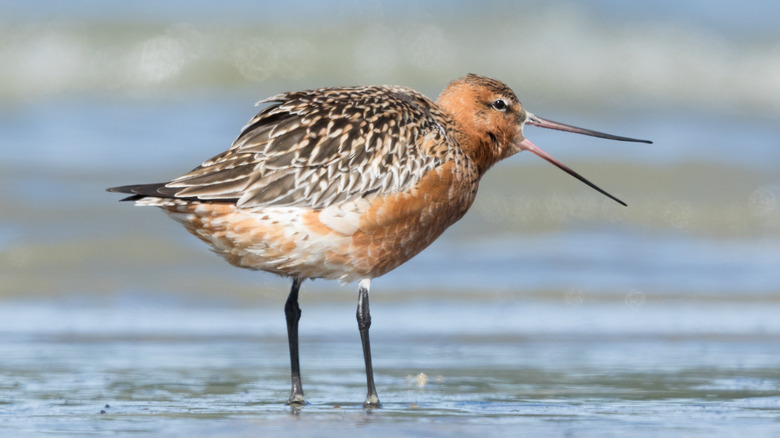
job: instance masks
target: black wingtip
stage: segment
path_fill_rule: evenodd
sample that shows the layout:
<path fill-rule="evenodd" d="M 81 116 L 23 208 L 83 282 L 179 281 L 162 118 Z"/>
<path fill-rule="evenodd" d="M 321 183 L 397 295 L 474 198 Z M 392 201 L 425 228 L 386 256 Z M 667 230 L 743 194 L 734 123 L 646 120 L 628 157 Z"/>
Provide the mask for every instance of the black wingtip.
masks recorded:
<path fill-rule="evenodd" d="M 159 197 L 166 198 L 175 196 L 175 189 L 166 188 L 166 183 L 155 183 L 151 184 L 139 184 L 111 187 L 106 189 L 107 192 L 121 193 L 130 194 L 131 196 L 121 199 L 120 201 L 135 201 L 147 197 Z"/>
<path fill-rule="evenodd" d="M 108 192 L 125 193 L 131 193 L 128 188 L 133 186 L 118 186 L 116 187 L 112 187 L 104 189 Z"/>

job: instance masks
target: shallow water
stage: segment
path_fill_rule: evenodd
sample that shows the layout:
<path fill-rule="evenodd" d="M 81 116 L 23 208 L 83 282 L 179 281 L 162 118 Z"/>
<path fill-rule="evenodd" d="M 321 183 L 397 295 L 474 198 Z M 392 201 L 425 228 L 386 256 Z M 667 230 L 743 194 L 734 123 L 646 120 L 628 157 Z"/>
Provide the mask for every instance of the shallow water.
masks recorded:
<path fill-rule="evenodd" d="M 748 431 L 770 437 L 780 410 L 780 377 L 776 368 L 780 355 L 780 329 L 774 309 L 761 305 L 715 303 L 679 306 L 671 313 L 669 304 L 539 302 L 535 300 L 455 303 L 433 301 L 392 303 L 379 297 L 374 304 L 374 351 L 377 383 L 383 405 L 379 410 L 364 411 L 361 406 L 365 391 L 359 339 L 353 326 L 351 302 L 304 306 L 301 348 L 304 386 L 310 404 L 299 410 L 284 407 L 290 377 L 281 309 L 170 305 L 149 306 L 148 300 L 112 306 L 11 304 L 4 306 L 0 316 L 14 328 L 2 337 L 2 426 L 23 435 L 63 435 L 151 433 L 157 435 L 246 436 L 291 430 L 302 436 L 335 436 L 348 430 L 381 436 L 522 433 L 571 436 L 648 436 L 659 433 L 692 436 L 727 436 Z"/>
<path fill-rule="evenodd" d="M 210 3 L 189 3 L 189 9 L 101 7 L 87 1 L 62 10 L 61 2 L 42 2 L 46 7 L 0 4 L 0 132 L 0 427 L 3 436 L 262 436 L 293 432 L 295 436 L 498 436 L 776 436 L 780 431 L 780 132 L 776 25 L 749 13 L 754 3 L 700 10 L 694 2 L 675 5 L 656 18 L 657 10 L 626 8 L 623 2 L 603 0 L 573 4 L 555 2 L 495 3 L 477 11 L 463 3 L 440 15 L 435 6 L 338 3 L 338 13 L 322 25 L 323 10 L 309 9 L 292 25 L 296 10 L 282 8 L 254 20 L 255 2 L 239 2 L 216 11 Z M 308 405 L 297 411 L 284 406 L 289 390 L 289 364 L 282 307 L 289 285 L 285 279 L 232 268 L 157 210 L 122 204 L 105 187 L 173 178 L 225 148 L 255 111 L 254 101 L 287 89 L 347 83 L 404 83 L 435 96 L 446 81 L 472 70 L 508 81 L 531 111 L 554 120 L 656 141 L 652 146 L 611 142 L 529 127 L 526 132 L 533 141 L 630 205 L 624 209 L 533 156 L 522 154 L 496 166 L 483 180 L 477 201 L 467 216 L 414 260 L 372 283 L 372 342 L 381 409 L 364 411 L 364 373 L 355 317 L 356 286 L 317 281 L 304 283 L 301 293 L 301 362 Z M 508 43 L 492 50 L 489 37 L 498 31 Z"/>

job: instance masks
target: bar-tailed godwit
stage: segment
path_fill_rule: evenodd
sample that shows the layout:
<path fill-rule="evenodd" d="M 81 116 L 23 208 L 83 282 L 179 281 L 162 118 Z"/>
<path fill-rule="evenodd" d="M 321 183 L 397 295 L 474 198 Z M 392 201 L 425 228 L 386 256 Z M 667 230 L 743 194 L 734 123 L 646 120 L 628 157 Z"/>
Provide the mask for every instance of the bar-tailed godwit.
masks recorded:
<path fill-rule="evenodd" d="M 326 278 L 347 282 L 358 281 L 357 320 L 363 348 L 367 381 L 366 408 L 379 406 L 373 375 L 369 338 L 369 288 L 371 279 L 386 274 L 419 253 L 465 214 L 474 201 L 481 176 L 496 162 L 522 151 L 531 151 L 613 200 L 626 205 L 546 153 L 523 135 L 525 124 L 616 140 L 651 143 L 646 140 L 621 137 L 553 122 L 527 112 L 508 85 L 493 79 L 471 74 L 450 83 L 435 102 L 410 88 L 394 86 L 328 88 L 279 94 L 258 103 L 268 105 L 252 118 L 229 148 L 184 175 L 167 182 L 116 187 L 107 190 L 132 194 L 123 200 L 161 208 L 234 266 L 265 271 L 292 278 L 292 287 L 285 305 L 291 364 L 292 390 L 287 404 L 304 404 L 298 354 L 299 288 L 304 279 Z"/>

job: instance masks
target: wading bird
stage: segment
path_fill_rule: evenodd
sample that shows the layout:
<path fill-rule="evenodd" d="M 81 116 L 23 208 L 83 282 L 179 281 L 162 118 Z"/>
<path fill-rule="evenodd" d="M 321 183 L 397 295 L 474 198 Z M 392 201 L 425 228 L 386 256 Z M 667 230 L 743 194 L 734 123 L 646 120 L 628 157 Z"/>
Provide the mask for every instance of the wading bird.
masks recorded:
<path fill-rule="evenodd" d="M 384 275 L 419 253 L 466 213 L 474 201 L 481 176 L 497 162 L 524 150 L 532 152 L 622 205 L 626 205 L 543 151 L 524 136 L 525 124 L 616 140 L 651 143 L 645 140 L 616 136 L 550 121 L 527 112 L 508 85 L 493 79 L 471 74 L 450 83 L 435 102 L 408 87 L 390 86 L 328 88 L 279 94 L 257 103 L 268 105 L 252 118 L 229 148 L 184 175 L 167 182 L 116 187 L 107 190 L 132 194 L 123 200 L 161 208 L 234 266 L 266 271 L 293 279 L 285 308 L 291 364 L 292 389 L 288 405 L 304 404 L 298 354 L 299 288 L 304 279 L 337 279 L 344 283 L 358 281 L 357 319 L 364 355 L 367 384 L 366 408 L 380 406 L 374 382 L 369 337 L 369 290 L 371 279 Z"/>

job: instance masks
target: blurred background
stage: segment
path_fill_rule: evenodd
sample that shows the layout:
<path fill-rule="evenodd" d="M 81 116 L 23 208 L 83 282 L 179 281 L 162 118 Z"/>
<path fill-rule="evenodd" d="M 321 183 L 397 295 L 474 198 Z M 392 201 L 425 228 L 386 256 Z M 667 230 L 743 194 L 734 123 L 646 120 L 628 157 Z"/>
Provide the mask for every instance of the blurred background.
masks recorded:
<path fill-rule="evenodd" d="M 373 335 L 387 343 L 421 334 L 465 341 L 458 336 L 514 336 L 513 340 L 589 338 L 627 368 L 622 343 L 610 344 L 613 334 L 654 338 L 653 350 L 671 352 L 655 368 L 687 361 L 691 351 L 667 340 L 685 338 L 719 352 L 694 368 L 761 370 L 725 377 L 716 372 L 707 391 L 755 391 L 780 407 L 776 357 L 780 300 L 780 3 L 751 0 L 735 2 L 684 1 L 626 2 L 616 0 L 448 2 L 386 1 L 283 2 L 227 1 L 39 1 L 0 1 L 0 331 L 6 342 L 7 397 L 32 403 L 50 393 L 34 391 L 18 373 L 38 362 L 30 346 L 53 348 L 66 338 L 102 335 L 105 342 L 141 336 L 270 336 L 279 341 L 281 375 L 286 374 L 283 310 L 288 280 L 231 267 L 158 210 L 117 203 L 119 197 L 103 190 L 109 186 L 169 180 L 225 149 L 255 112 L 254 102 L 282 91 L 340 85 L 396 84 L 409 86 L 435 98 L 448 82 L 471 72 L 494 77 L 511 86 L 528 110 L 545 118 L 611 133 L 654 140 L 654 145 L 620 143 L 529 127 L 525 134 L 541 147 L 630 205 L 624 209 L 532 155 L 520 154 L 496 166 L 484 179 L 476 203 L 468 215 L 413 261 L 372 283 Z M 355 285 L 318 281 L 303 284 L 301 336 L 309 341 L 343 339 L 350 348 L 347 364 L 359 394 L 361 363 L 354 318 Z M 376 365 L 387 378 L 409 358 L 400 340 Z M 73 348 L 64 376 L 84 368 L 78 357 L 105 357 Z M 561 357 L 541 354 L 535 367 L 554 367 Z M 64 375 L 41 373 L 32 380 L 57 381 Z M 737 360 L 725 352 L 750 345 Z M 475 369 L 484 366 L 482 351 L 470 363 Z M 421 356 L 435 342 L 420 341 Z M 283 394 L 287 384 L 281 376 L 277 389 Z"/>
<path fill-rule="evenodd" d="M 103 193 L 106 186 L 171 179 L 225 149 L 254 112 L 253 102 L 282 91 L 338 85 L 403 84 L 435 97 L 449 81 L 472 72 L 499 78 L 512 87 L 530 111 L 552 119 L 608 132 L 655 140 L 652 146 L 605 141 L 529 127 L 526 134 L 548 151 L 630 204 L 623 209 L 533 156 L 519 155 L 503 163 L 486 177 L 473 211 L 416 261 L 381 280 L 381 290 L 429 287 L 560 291 L 571 288 L 620 293 L 634 288 L 649 294 L 771 295 L 780 292 L 780 209 L 777 198 L 780 181 L 780 39 L 775 25 L 780 5 L 749 1 L 737 7 L 692 1 L 629 5 L 618 1 L 594 0 L 583 2 L 416 2 L 340 1 L 329 3 L 298 1 L 272 5 L 251 1 L 182 3 L 69 1 L 3 2 L 0 17 L 0 126 L 2 181 L 0 228 L 0 295 L 11 298 L 58 298 L 88 294 L 102 300 L 138 290 L 154 295 L 184 292 L 187 297 L 206 294 L 228 299 L 274 279 L 269 275 L 238 271 L 207 253 L 195 240 L 157 211 L 116 204 L 117 196 Z"/>

